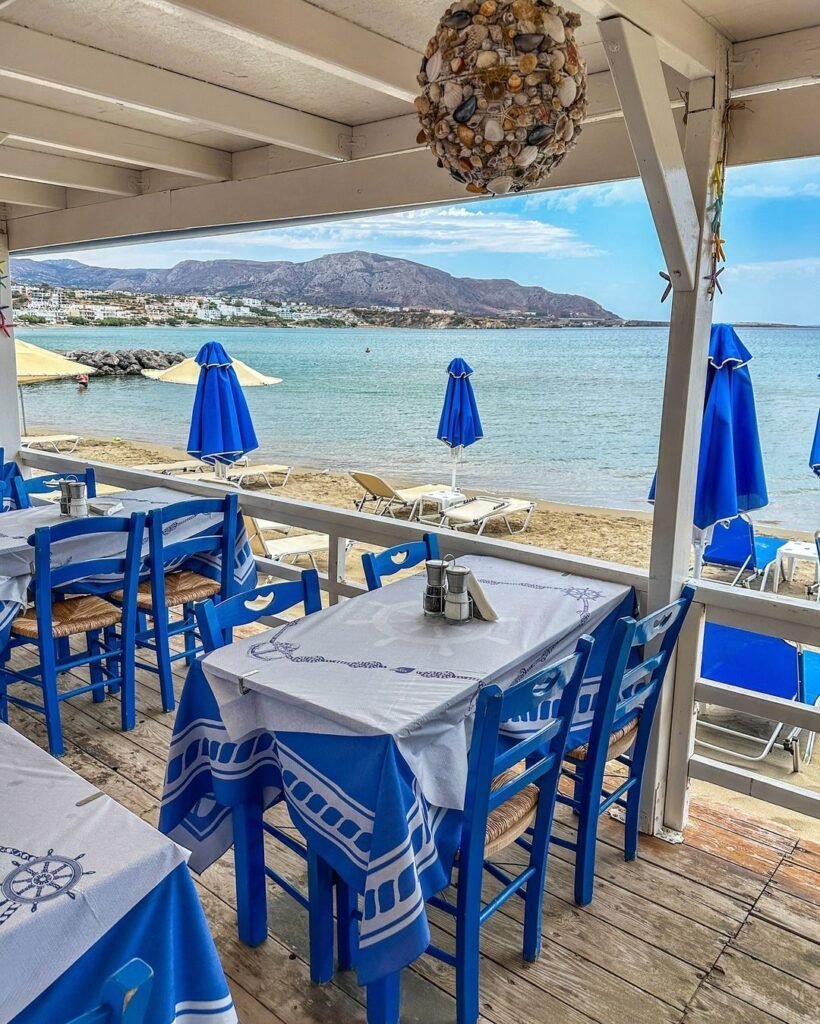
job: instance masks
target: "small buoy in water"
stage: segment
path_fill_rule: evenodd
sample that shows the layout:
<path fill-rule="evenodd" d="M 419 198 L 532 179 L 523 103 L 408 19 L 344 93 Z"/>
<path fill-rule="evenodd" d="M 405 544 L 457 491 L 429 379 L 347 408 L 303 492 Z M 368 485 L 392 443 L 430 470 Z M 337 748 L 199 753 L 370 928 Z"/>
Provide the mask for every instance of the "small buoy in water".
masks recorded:
<path fill-rule="evenodd" d="M 116 443 L 120 443 L 123 441 L 122 440 L 119 436 L 115 436 L 112 440 Z"/>
<path fill-rule="evenodd" d="M 366 347 L 365 352 L 367 354 L 369 354 L 371 351 L 372 350 L 368 347 Z"/>

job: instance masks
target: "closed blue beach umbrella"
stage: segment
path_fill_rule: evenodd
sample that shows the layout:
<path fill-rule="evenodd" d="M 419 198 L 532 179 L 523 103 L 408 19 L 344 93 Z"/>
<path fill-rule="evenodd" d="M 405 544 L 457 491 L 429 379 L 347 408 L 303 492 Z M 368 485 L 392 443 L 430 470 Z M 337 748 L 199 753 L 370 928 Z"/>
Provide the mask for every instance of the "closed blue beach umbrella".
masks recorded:
<path fill-rule="evenodd" d="M 710 541 L 713 527 L 718 523 L 768 505 L 768 498 L 752 383 L 748 365 L 752 357 L 730 324 L 713 324 L 711 334 L 703 422 L 700 446 L 694 516 L 696 556 L 695 574 L 699 576 L 704 546 Z M 654 500 L 654 480 L 649 499 Z"/>
<path fill-rule="evenodd" d="M 458 462 L 464 449 L 483 437 L 483 433 L 470 377 L 474 370 L 462 358 L 454 358 L 448 366 L 448 382 L 437 437 L 451 448 L 453 462 L 452 475 L 452 489 L 456 488 Z"/>
<path fill-rule="evenodd" d="M 817 476 L 820 477 L 820 411 L 818 411 L 818 418 L 812 447 L 809 460 L 810 467 Z"/>
<path fill-rule="evenodd" d="M 187 450 L 190 455 L 217 467 L 232 464 L 244 455 L 258 448 L 258 442 L 247 403 L 230 358 L 219 342 L 209 342 L 202 347 L 196 357 L 200 369 L 193 409 Z"/>

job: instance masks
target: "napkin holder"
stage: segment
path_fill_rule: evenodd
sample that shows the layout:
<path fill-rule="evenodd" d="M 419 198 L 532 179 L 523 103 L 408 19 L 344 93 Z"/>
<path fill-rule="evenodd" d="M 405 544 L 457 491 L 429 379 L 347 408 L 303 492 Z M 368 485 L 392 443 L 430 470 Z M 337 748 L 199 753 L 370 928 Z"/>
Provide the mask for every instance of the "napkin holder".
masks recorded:
<path fill-rule="evenodd" d="M 88 501 L 88 509 L 90 514 L 105 517 L 113 516 L 123 512 L 124 508 L 122 502 L 117 499 L 92 499 Z"/>
<path fill-rule="evenodd" d="M 486 621 L 498 621 L 498 615 L 492 606 L 484 590 L 474 574 L 471 571 L 467 581 L 468 593 L 472 601 L 473 617 Z"/>

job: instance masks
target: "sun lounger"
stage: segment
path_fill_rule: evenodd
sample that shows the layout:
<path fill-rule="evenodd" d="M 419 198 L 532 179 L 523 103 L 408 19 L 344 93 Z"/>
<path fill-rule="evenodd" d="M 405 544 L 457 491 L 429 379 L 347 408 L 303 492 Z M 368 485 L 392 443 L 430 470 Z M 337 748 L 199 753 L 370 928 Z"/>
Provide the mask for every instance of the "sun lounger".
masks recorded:
<path fill-rule="evenodd" d="M 328 551 L 329 535 L 319 533 L 291 534 L 278 538 L 270 538 L 265 535 L 269 530 L 288 531 L 293 528 L 280 524 L 272 523 L 245 515 L 243 518 L 252 553 L 273 561 L 289 561 L 295 563 L 301 557 L 308 557 L 313 568 L 317 568 L 315 558 L 316 553 Z M 352 546 L 352 542 L 348 542 L 346 551 Z"/>
<path fill-rule="evenodd" d="M 396 510 L 409 510 L 409 518 L 413 519 L 419 511 L 423 496 L 427 493 L 449 489 L 447 485 L 437 484 L 422 485 L 408 488 L 396 489 L 382 478 L 368 472 L 352 472 L 351 476 L 363 488 L 365 493 L 355 504 L 357 511 L 370 511 L 377 515 L 387 515 L 394 516 Z M 365 507 L 372 504 L 370 509 Z"/>
<path fill-rule="evenodd" d="M 158 473 L 164 475 L 172 475 L 177 473 L 196 472 L 200 472 L 204 470 L 204 464 L 197 460 L 181 460 L 176 462 L 147 464 L 131 467 L 137 470 Z"/>
<path fill-rule="evenodd" d="M 523 533 L 529 526 L 535 506 L 535 502 L 512 498 L 504 499 L 482 496 L 467 499 L 463 502 L 450 506 L 441 513 L 438 525 L 447 526 L 456 530 L 470 528 L 477 528 L 477 534 L 481 535 L 488 523 L 499 518 L 503 520 L 510 534 Z M 523 523 L 517 528 L 513 528 L 509 517 L 523 515 Z"/>
<path fill-rule="evenodd" d="M 270 482 L 269 476 L 282 475 L 283 479 L 278 486 L 284 487 L 288 482 L 293 467 L 279 464 L 258 464 L 254 465 L 238 463 L 227 468 L 227 478 L 235 482 L 241 487 L 248 480 L 261 478 L 269 488 L 273 486 Z"/>
<path fill-rule="evenodd" d="M 21 438 L 21 448 L 49 448 L 57 454 L 70 454 L 74 452 L 81 440 L 80 435 L 68 434 L 61 435 L 51 435 L 25 436 Z"/>

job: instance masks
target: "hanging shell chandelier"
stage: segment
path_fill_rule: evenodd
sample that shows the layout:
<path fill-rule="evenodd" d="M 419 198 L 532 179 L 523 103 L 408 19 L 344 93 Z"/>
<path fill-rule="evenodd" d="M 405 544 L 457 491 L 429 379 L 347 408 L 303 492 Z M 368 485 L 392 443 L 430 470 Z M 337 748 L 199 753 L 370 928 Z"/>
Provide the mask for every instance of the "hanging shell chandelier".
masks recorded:
<path fill-rule="evenodd" d="M 465 183 L 468 192 L 476 194 L 518 192 L 541 182 L 577 142 L 586 108 L 586 71 L 573 38 L 581 17 L 546 0 L 461 0 L 447 9 L 426 49 L 418 79 L 423 92 L 415 101 L 421 125 L 418 141 L 426 144 L 455 180 Z"/>

